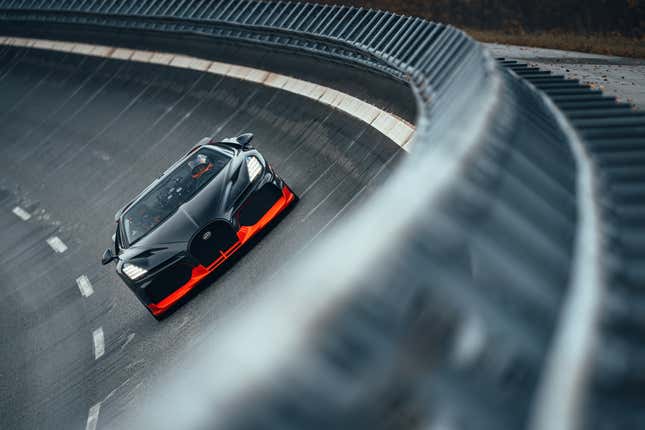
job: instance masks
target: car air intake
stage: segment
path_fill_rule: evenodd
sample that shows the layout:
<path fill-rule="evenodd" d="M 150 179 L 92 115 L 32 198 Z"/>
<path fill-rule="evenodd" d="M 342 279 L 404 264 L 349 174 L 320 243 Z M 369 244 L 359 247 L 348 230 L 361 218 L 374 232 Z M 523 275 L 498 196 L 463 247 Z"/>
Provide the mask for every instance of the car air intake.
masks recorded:
<path fill-rule="evenodd" d="M 248 226 L 256 224 L 269 209 L 279 200 L 282 195 L 281 189 L 270 183 L 263 186 L 249 197 L 239 212 L 239 217 L 240 225 Z"/>
<path fill-rule="evenodd" d="M 190 280 L 192 269 L 187 263 L 188 262 L 182 260 L 169 268 L 165 269 L 161 275 L 156 277 L 146 288 L 146 293 L 153 303 L 158 303 L 173 292 Z"/>
<path fill-rule="evenodd" d="M 203 266 L 208 266 L 221 256 L 221 252 L 225 251 L 232 247 L 238 240 L 238 238 L 235 231 L 229 223 L 225 221 L 216 221 L 211 223 L 201 230 L 194 236 L 189 245 L 189 253 Z"/>

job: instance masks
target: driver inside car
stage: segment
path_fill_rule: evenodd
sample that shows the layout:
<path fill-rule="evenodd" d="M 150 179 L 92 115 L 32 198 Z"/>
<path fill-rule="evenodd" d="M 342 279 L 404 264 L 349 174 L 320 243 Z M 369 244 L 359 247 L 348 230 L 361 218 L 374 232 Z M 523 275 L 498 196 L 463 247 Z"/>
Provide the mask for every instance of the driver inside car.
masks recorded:
<path fill-rule="evenodd" d="M 191 175 L 193 179 L 197 179 L 207 172 L 213 168 L 213 163 L 210 162 L 207 155 L 202 153 L 198 153 L 194 158 L 187 163 L 188 167 L 191 169 Z"/>

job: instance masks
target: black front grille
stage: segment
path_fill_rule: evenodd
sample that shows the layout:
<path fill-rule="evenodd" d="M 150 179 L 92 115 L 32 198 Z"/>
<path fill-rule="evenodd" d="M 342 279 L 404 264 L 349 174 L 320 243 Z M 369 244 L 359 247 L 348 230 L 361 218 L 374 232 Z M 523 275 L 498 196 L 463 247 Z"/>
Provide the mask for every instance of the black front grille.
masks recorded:
<path fill-rule="evenodd" d="M 258 222 L 267 211 L 279 200 L 282 195 L 281 190 L 273 184 L 267 183 L 249 197 L 240 210 L 239 214 L 240 224 L 247 226 L 253 225 Z"/>
<path fill-rule="evenodd" d="M 238 241 L 236 233 L 232 226 L 227 221 L 215 221 L 198 232 L 193 238 L 189 246 L 189 252 L 202 266 L 208 266 L 214 261 L 221 256 L 221 252 L 226 251 Z"/>
<path fill-rule="evenodd" d="M 190 279 L 192 272 L 192 268 L 184 261 L 180 261 L 158 274 L 152 282 L 146 288 L 147 295 L 151 299 L 153 303 L 157 303 L 165 298 L 184 284 Z"/>

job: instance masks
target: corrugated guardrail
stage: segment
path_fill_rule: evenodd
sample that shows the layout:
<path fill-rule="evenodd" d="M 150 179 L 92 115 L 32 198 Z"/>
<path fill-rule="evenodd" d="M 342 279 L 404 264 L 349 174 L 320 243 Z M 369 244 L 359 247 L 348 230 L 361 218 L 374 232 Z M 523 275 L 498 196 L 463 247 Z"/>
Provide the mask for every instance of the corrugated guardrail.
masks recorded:
<path fill-rule="evenodd" d="M 523 428 L 565 428 L 632 422 L 640 380 L 632 373 L 640 358 L 641 302 L 643 239 L 643 116 L 593 90 L 512 61 L 497 63 L 483 47 L 457 29 L 417 19 L 368 9 L 285 2 L 180 0 L 110 1 L 84 0 L 0 0 L 0 19 L 15 30 L 38 25 L 171 34 L 194 34 L 259 48 L 270 47 L 354 66 L 408 82 L 418 101 L 413 154 L 376 197 L 301 259 L 300 269 L 279 279 L 279 293 L 258 304 L 219 345 L 217 366 L 207 359 L 195 362 L 195 369 L 173 384 L 177 403 L 200 413 L 176 414 L 160 400 L 144 420 L 148 426 L 190 428 L 217 425 L 233 428 Z M 257 342 L 258 353 L 249 358 L 245 342 Z M 287 306 L 295 312 L 275 314 L 275 306 Z M 596 406 L 609 402 L 614 409 L 600 412 Z M 246 378 L 232 377 L 244 365 Z M 303 284 L 317 293 L 302 295 Z"/>
<path fill-rule="evenodd" d="M 588 335 L 592 337 L 585 362 L 594 372 L 589 375 L 588 400 L 582 408 L 585 428 L 638 428 L 645 418 L 638 398 L 642 380 L 642 341 L 643 337 L 642 294 L 639 290 L 645 280 L 642 261 L 645 249 L 642 217 L 645 207 L 645 184 L 643 152 L 645 148 L 645 113 L 637 111 L 629 104 L 619 103 L 612 97 L 604 96 L 601 91 L 582 84 L 577 80 L 567 79 L 512 60 L 500 59 L 500 63 L 547 95 L 573 126 L 594 172 L 593 185 L 596 194 L 600 221 L 597 232 L 587 232 L 598 236 L 600 252 L 590 264 L 601 265 L 603 269 L 597 286 L 602 299 L 598 304 Z M 565 372 L 572 371 L 571 367 L 555 361 L 560 367 L 551 369 L 553 390 L 547 394 L 552 398 L 543 400 L 555 410 L 561 400 L 557 392 L 558 380 Z M 561 355 L 576 349 L 576 340 L 562 335 Z M 564 308 L 563 315 L 574 310 Z M 582 386 L 577 394 L 584 394 Z M 569 423 L 560 423 L 562 429 Z M 575 312 L 569 317 L 575 320 Z M 542 422 L 543 427 L 550 423 Z M 582 312 L 586 309 L 574 309 Z"/>

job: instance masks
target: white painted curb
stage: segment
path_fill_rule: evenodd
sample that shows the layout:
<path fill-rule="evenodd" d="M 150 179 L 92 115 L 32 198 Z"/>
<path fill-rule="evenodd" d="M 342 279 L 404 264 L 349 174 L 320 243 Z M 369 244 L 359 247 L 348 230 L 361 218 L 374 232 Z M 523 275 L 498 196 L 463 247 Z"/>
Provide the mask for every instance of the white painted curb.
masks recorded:
<path fill-rule="evenodd" d="M 415 126 L 396 116 L 366 102 L 345 93 L 307 81 L 258 69 L 168 53 L 128 49 L 115 47 L 26 38 L 0 37 L 0 45 L 16 46 L 74 53 L 99 57 L 167 65 L 173 67 L 195 70 L 252 82 L 280 89 L 312 99 L 341 111 L 370 125 L 402 148 L 408 150 L 407 145 L 411 140 L 415 130 Z"/>

